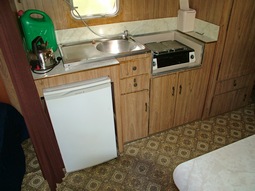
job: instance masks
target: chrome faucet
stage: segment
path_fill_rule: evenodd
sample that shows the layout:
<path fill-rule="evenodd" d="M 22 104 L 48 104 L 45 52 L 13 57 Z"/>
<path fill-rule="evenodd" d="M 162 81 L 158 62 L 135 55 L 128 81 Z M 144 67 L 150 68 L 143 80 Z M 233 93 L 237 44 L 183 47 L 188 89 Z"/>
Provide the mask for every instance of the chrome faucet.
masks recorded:
<path fill-rule="evenodd" d="M 127 40 L 129 37 L 128 30 L 124 30 L 124 32 L 122 36 L 122 38 Z"/>

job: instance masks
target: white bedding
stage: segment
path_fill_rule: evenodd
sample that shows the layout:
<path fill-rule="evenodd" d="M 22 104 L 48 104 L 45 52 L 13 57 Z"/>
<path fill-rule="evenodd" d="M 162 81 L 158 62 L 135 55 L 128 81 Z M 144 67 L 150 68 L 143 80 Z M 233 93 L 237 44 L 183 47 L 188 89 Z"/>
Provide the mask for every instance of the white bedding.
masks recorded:
<path fill-rule="evenodd" d="M 255 191 L 255 135 L 253 135 L 224 147 L 188 161 L 181 164 L 177 166 L 173 173 L 174 182 L 180 191 Z"/>

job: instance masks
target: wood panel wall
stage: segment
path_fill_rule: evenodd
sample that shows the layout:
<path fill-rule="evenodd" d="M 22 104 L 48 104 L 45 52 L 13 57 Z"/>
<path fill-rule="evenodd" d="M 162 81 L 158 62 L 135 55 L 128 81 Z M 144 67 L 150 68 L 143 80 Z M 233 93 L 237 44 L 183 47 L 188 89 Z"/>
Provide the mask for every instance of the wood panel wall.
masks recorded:
<path fill-rule="evenodd" d="M 226 11 L 225 9 L 225 5 L 232 2 L 233 0 L 193 0 L 189 0 L 190 7 L 196 10 L 196 18 L 198 18 L 217 25 L 220 25 L 221 20 Z"/>
<path fill-rule="evenodd" d="M 108 18 L 90 19 L 92 20 L 87 21 L 89 25 L 107 24 L 111 23 L 132 21 L 158 18 L 175 17 L 177 16 L 177 12 L 179 8 L 179 0 L 120 0 L 120 9 L 119 13 L 116 17 Z M 70 9 L 65 1 L 66 0 L 14 0 L 16 4 L 17 10 L 37 9 L 46 12 L 52 19 L 55 25 L 55 29 L 64 29 L 71 28 L 80 27 L 84 26 L 83 23 L 72 18 L 70 14 Z"/>
<path fill-rule="evenodd" d="M 176 17 L 179 6 L 179 0 L 120 0 L 120 11 L 118 16 L 110 18 L 95 19 L 88 21 L 89 26 L 90 25 L 107 24 L 111 23 L 131 21 L 151 19 L 171 17 Z M 79 27 L 85 26 L 81 22 L 73 19 L 70 14 L 70 9 L 64 1 L 66 0 L 13 0 L 16 6 L 17 11 L 18 10 L 37 9 L 46 12 L 52 19 L 54 23 L 56 29 L 65 29 Z M 223 27 L 226 23 L 224 17 L 228 16 L 229 11 L 228 10 L 229 4 L 231 4 L 233 0 L 189 0 L 191 8 L 195 9 L 197 12 L 196 17 L 203 20 L 210 22 Z M 3 87 L 1 92 L 5 95 L 5 90 Z M 224 32 L 221 32 L 221 33 L 223 36 Z"/>
<path fill-rule="evenodd" d="M 92 19 L 87 21 L 89 25 L 95 25 L 122 22 L 142 20 L 162 18 L 172 17 L 176 17 L 179 7 L 179 0 L 120 0 L 120 9 L 119 14 L 115 17 L 110 18 L 106 18 Z M 84 26 L 83 23 L 72 18 L 70 14 L 70 10 L 65 0 L 14 0 L 18 10 L 37 9 L 46 12 L 52 19 L 54 23 L 56 29 L 66 29 L 71 28 L 80 27 Z M 197 11 L 197 18 L 219 25 L 221 18 L 224 13 L 224 5 L 228 0 L 190 0 L 190 7 Z"/>

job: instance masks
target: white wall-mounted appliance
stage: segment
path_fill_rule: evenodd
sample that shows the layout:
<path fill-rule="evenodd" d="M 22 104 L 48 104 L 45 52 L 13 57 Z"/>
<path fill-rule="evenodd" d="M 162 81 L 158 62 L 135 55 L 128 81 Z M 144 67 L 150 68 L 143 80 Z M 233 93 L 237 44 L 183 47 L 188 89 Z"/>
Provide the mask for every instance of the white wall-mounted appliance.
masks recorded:
<path fill-rule="evenodd" d="M 196 11 L 194 9 L 190 9 L 189 6 L 189 0 L 180 0 L 180 9 L 178 10 L 177 25 L 177 29 L 182 32 L 189 32 L 194 30 L 195 19 Z"/>

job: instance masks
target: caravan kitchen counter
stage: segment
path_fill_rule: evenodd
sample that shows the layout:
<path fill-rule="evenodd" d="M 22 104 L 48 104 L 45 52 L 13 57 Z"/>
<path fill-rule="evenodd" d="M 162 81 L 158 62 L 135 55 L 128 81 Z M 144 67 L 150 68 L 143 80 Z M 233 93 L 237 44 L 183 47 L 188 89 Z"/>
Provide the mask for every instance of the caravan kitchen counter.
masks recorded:
<path fill-rule="evenodd" d="M 159 76 L 151 76 L 152 53 L 146 48 L 143 53 L 129 55 L 121 57 L 112 58 L 102 61 L 92 62 L 75 66 L 76 67 L 65 68 L 62 63 L 60 64 L 50 72 L 46 74 L 33 74 L 34 80 L 39 96 L 43 98 L 43 89 L 60 85 L 106 76 L 110 77 L 112 83 L 117 135 L 118 151 L 123 153 L 123 144 L 127 142 L 142 138 L 169 128 L 196 120 L 201 119 L 202 115 L 205 98 L 215 45 L 215 43 L 206 43 L 204 47 L 204 52 L 201 66 L 194 68 L 184 68 L 177 71 L 172 71 Z M 174 75 L 177 77 L 174 86 L 168 87 L 168 75 Z M 169 118 L 168 111 L 175 112 L 170 116 L 175 116 L 175 119 L 170 121 L 171 125 L 164 121 Z M 161 111 L 161 106 L 165 108 L 167 112 Z M 173 97 L 173 102 L 168 101 L 169 97 Z M 164 79 L 166 79 L 163 84 L 159 82 Z M 189 107 L 192 111 L 185 109 Z M 163 95 L 159 92 L 165 92 Z M 134 100 L 142 100 L 137 102 Z M 171 109 L 173 106 L 176 108 Z"/>

